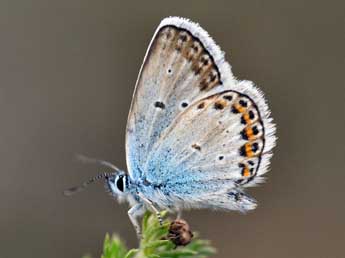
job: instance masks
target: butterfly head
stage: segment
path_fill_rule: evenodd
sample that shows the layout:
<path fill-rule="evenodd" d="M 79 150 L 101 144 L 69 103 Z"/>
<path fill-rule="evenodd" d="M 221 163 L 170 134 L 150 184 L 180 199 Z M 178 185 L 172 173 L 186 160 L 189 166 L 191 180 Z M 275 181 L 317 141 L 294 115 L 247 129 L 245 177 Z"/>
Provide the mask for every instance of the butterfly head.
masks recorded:
<path fill-rule="evenodd" d="M 110 191 L 110 193 L 114 196 L 121 197 L 127 194 L 127 192 L 129 184 L 128 176 L 125 172 L 121 171 L 120 172 L 111 174 L 111 175 L 106 178 L 106 182 L 105 185 L 106 189 Z"/>
<path fill-rule="evenodd" d="M 105 187 L 109 193 L 111 193 L 112 196 L 117 197 L 121 200 L 124 199 L 128 192 L 129 186 L 129 181 L 128 176 L 124 171 L 118 170 L 118 171 L 111 173 L 102 173 L 96 176 L 91 178 L 83 183 L 79 186 L 73 187 L 68 189 L 64 191 L 64 195 L 70 196 L 70 195 L 74 194 L 83 190 L 91 184 L 95 182 L 104 180 L 105 184 Z"/>

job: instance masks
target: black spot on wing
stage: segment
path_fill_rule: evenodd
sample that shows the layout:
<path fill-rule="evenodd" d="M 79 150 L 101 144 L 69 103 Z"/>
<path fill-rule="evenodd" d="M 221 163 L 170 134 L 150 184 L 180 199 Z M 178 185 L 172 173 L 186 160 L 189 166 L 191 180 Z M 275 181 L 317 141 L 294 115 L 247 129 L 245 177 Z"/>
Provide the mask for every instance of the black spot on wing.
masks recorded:
<path fill-rule="evenodd" d="M 224 96 L 223 97 L 223 98 L 229 101 L 230 101 L 234 98 L 230 95 L 226 95 Z"/>
<path fill-rule="evenodd" d="M 201 151 L 201 149 L 200 145 L 194 143 L 194 145 L 193 143 L 191 147 L 199 151 Z"/>
<path fill-rule="evenodd" d="M 255 152 L 258 150 L 259 146 L 257 142 L 256 142 L 252 144 L 252 151 Z"/>
<path fill-rule="evenodd" d="M 182 102 L 181 105 L 181 107 L 186 108 L 188 105 L 188 103 L 184 102 Z"/>
<path fill-rule="evenodd" d="M 248 140 L 248 137 L 246 133 L 246 129 L 242 130 L 241 133 L 242 139 L 247 140 Z"/>
<path fill-rule="evenodd" d="M 257 125 L 256 127 L 255 125 L 252 129 L 254 135 L 257 135 L 259 132 Z"/>
<path fill-rule="evenodd" d="M 246 101 L 242 100 L 240 100 L 239 103 L 242 107 L 247 107 L 247 105 L 248 105 Z"/>
<path fill-rule="evenodd" d="M 225 107 L 224 106 L 222 103 L 218 102 L 217 101 L 214 105 L 214 108 L 217 110 L 221 110 Z"/>
<path fill-rule="evenodd" d="M 246 152 L 245 145 L 244 145 L 240 148 L 239 152 L 241 156 L 245 157 L 246 156 Z"/>
<path fill-rule="evenodd" d="M 154 106 L 157 108 L 164 109 L 165 108 L 165 104 L 163 102 L 157 101 L 154 103 Z"/>
<path fill-rule="evenodd" d="M 231 111 L 233 112 L 231 113 L 238 114 L 239 112 L 239 110 L 233 105 Z"/>
<path fill-rule="evenodd" d="M 251 120 L 254 119 L 255 116 L 253 111 L 251 109 L 248 114 L 249 114 L 249 117 Z"/>
<path fill-rule="evenodd" d="M 205 103 L 204 102 L 200 103 L 197 107 L 199 109 L 203 109 L 205 107 Z"/>

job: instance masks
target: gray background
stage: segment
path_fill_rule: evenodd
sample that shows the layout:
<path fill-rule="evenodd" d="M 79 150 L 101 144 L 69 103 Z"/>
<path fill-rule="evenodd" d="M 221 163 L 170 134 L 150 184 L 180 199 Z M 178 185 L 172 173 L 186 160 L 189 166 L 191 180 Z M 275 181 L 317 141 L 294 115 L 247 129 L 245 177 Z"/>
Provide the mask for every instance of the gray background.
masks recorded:
<path fill-rule="evenodd" d="M 74 158 L 74 152 L 106 159 L 125 169 L 125 124 L 135 82 L 146 48 L 157 25 L 163 17 L 171 15 L 185 16 L 199 22 L 211 34 L 226 53 L 237 78 L 254 80 L 265 92 L 278 127 L 278 142 L 267 184 L 249 191 L 260 201 L 259 209 L 247 215 L 207 211 L 194 211 L 186 213 L 186 217 L 194 229 L 211 240 L 218 249 L 217 257 L 333 257 L 344 257 L 343 247 L 345 238 L 344 163 L 344 131 L 345 127 L 344 104 L 344 65 L 345 59 L 344 42 L 344 1 L 213 1 L 173 1 L 168 2 L 150 1 L 60 1 L 2 1 L 0 3 L 0 147 L 0 257 L 78 257 L 87 252 L 99 257 L 105 232 L 118 232 L 131 248 L 137 244 L 135 234 L 127 216 L 127 206 L 117 204 L 105 194 L 101 185 L 93 185 L 89 190 L 71 198 L 62 197 L 62 190 L 100 172 L 96 166 L 79 164 Z"/>

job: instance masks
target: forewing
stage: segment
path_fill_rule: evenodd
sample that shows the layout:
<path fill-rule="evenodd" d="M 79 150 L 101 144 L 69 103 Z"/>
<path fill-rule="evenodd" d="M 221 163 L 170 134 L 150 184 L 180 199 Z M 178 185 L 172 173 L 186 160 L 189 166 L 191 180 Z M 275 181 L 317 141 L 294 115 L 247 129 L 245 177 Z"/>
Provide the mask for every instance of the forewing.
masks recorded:
<path fill-rule="evenodd" d="M 143 175 L 145 165 L 149 153 L 153 151 L 153 146 L 161 136 L 163 131 L 168 128 L 173 120 L 193 103 L 219 89 L 225 81 L 231 83 L 233 79 L 229 65 L 224 60 L 222 53 L 205 31 L 196 24 L 180 18 L 168 18 L 163 20 L 157 30 L 149 47 L 137 81 L 136 89 L 133 98 L 127 125 L 126 147 L 128 168 L 132 178 L 138 178 Z"/>

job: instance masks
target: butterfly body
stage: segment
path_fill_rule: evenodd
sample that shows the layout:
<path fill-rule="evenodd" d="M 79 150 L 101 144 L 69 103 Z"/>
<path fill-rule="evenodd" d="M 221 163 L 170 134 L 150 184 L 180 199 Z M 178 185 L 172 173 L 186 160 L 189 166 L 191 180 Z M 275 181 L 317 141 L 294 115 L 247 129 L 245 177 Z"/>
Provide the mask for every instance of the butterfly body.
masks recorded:
<path fill-rule="evenodd" d="M 158 213 L 160 209 L 179 211 L 190 208 L 204 208 L 245 211 L 255 209 L 256 201 L 244 193 L 244 188 L 255 185 L 263 181 L 262 175 L 266 174 L 275 142 L 275 126 L 272 122 L 269 109 L 262 92 L 249 81 L 239 81 L 234 78 L 229 64 L 225 61 L 223 53 L 208 34 L 197 24 L 183 18 L 170 17 L 162 20 L 155 33 L 147 51 L 136 85 L 128 118 L 126 136 L 126 149 L 128 174 L 121 171 L 105 177 L 107 189 L 121 200 L 128 200 L 130 204 L 129 216 L 139 234 L 140 228 L 136 218 L 148 208 Z"/>

